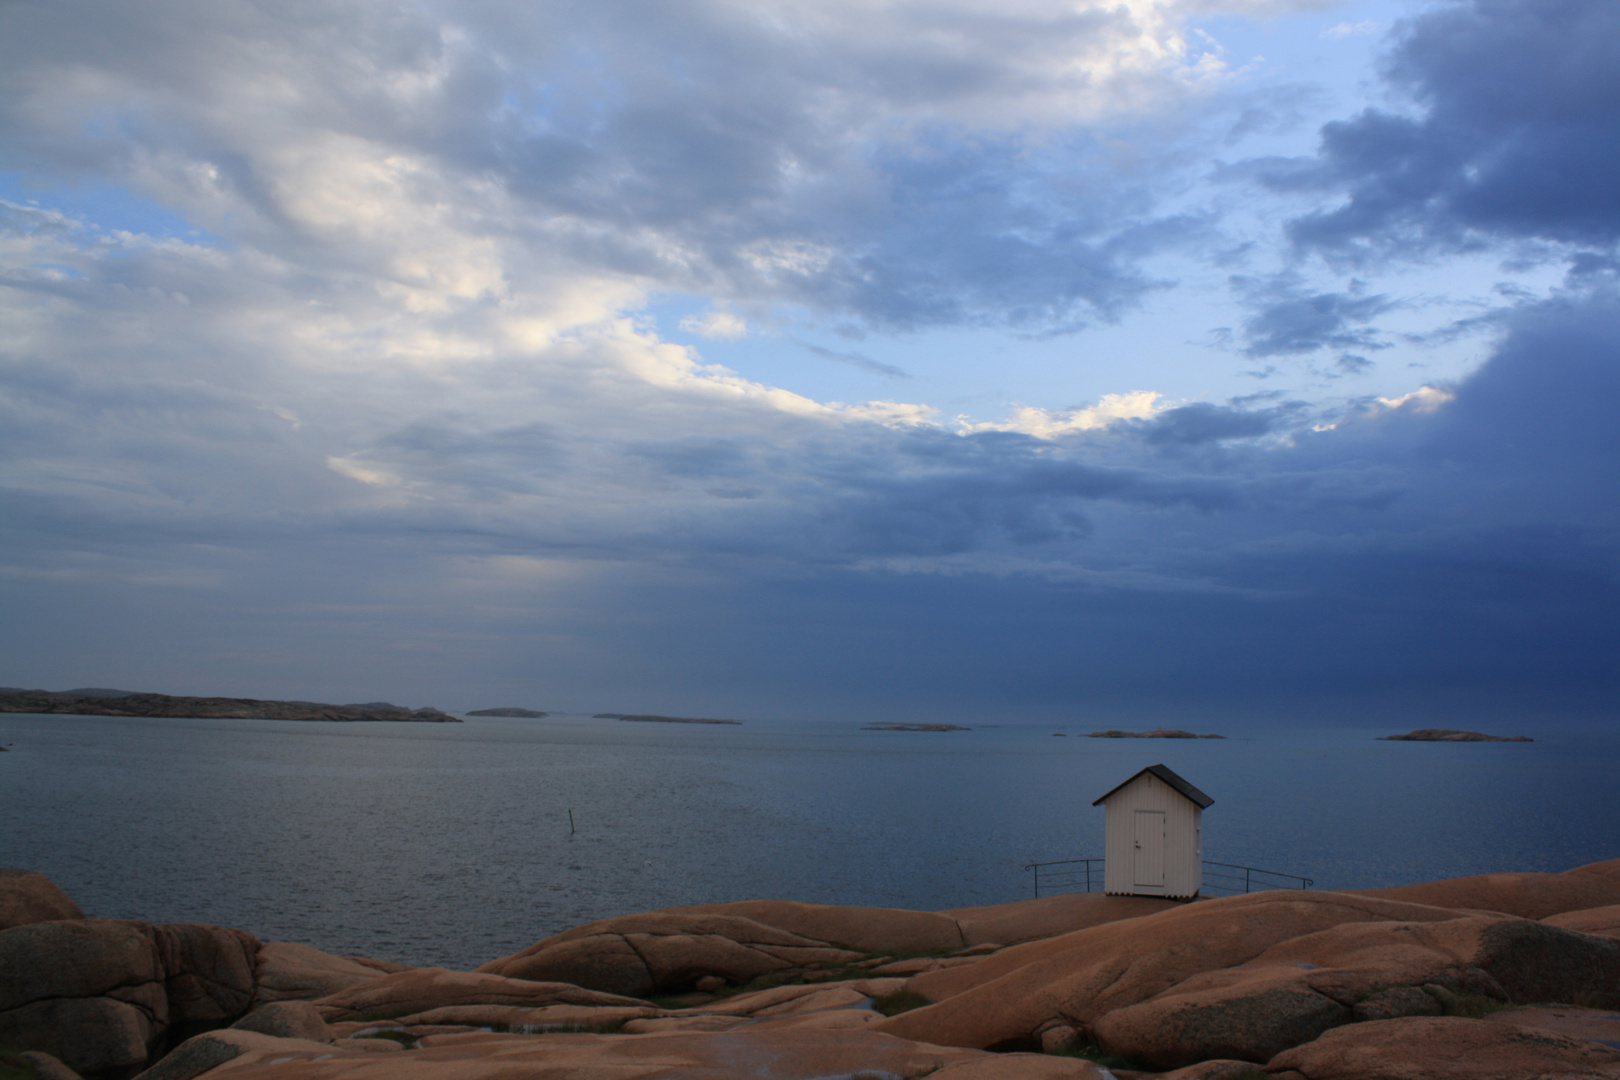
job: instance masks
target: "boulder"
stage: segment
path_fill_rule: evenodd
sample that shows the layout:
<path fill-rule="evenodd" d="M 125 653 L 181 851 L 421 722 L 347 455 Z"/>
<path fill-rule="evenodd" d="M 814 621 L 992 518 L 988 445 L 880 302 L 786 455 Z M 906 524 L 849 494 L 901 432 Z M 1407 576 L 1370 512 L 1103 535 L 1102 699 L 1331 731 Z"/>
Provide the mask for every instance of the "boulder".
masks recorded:
<path fill-rule="evenodd" d="M 486 973 L 455 972 L 436 968 L 420 968 L 379 978 L 313 1002 L 325 1020 L 343 1020 L 369 1014 L 398 1016 L 460 1005 L 511 1005 L 532 1008 L 560 1004 L 640 1007 L 645 1004 L 632 998 L 596 992 L 568 983 L 527 981 Z"/>
<path fill-rule="evenodd" d="M 1569 1080 L 1620 1077 L 1620 1051 L 1598 1043 L 1565 1037 L 1508 1023 L 1452 1017 L 1414 1017 L 1357 1024 L 1329 1031 L 1319 1038 L 1276 1055 L 1265 1068 L 1275 1076 L 1309 1080 Z"/>
<path fill-rule="evenodd" d="M 1620 903 L 1556 914 L 1541 920 L 1549 925 L 1557 926 L 1595 936 L 1620 938 Z"/>
<path fill-rule="evenodd" d="M 0 1012 L 46 998 L 74 998 L 100 995 L 116 988 L 162 983 L 165 974 L 151 927 L 143 923 L 114 920 L 77 920 L 32 923 L 0 931 Z"/>
<path fill-rule="evenodd" d="M 178 1026 L 219 1026 L 244 1015 L 252 1005 L 255 987 L 255 962 L 260 943 L 248 932 L 205 924 L 159 924 L 152 927 L 163 970 L 171 1024 Z"/>
<path fill-rule="evenodd" d="M 846 963 L 860 958 L 861 954 L 830 947 L 825 943 L 742 916 L 715 912 L 678 910 L 626 916 L 593 922 L 543 940 L 518 953 L 483 965 L 477 971 L 540 981 L 564 981 L 604 992 L 645 996 L 656 991 L 677 992 L 690 989 L 697 980 L 713 976 L 739 985 L 767 973 L 805 964 Z"/>
<path fill-rule="evenodd" d="M 51 1054 L 79 1074 L 91 1080 L 118 1080 L 142 1068 L 162 1029 L 155 1025 L 149 1014 L 130 1004 L 105 996 L 45 999 L 0 1014 L 0 1044 Z"/>
<path fill-rule="evenodd" d="M 539 982 L 567 982 L 600 992 L 640 997 L 652 994 L 656 986 L 643 958 L 621 935 L 599 934 L 565 940 L 548 939 L 519 953 L 481 966 L 476 971 Z"/>
<path fill-rule="evenodd" d="M 332 1042 L 334 1037 L 315 1005 L 305 1001 L 270 1002 L 258 1007 L 231 1025 L 232 1029 L 256 1032 L 282 1038 L 295 1038 L 318 1042 Z"/>
<path fill-rule="evenodd" d="M 1104 1014 L 1149 1000 L 1195 975 L 1244 964 L 1278 944 L 1342 924 L 1400 920 L 1438 922 L 1464 917 L 1455 911 L 1338 893 L 1289 890 L 1210 900 L 1092 927 L 1055 938 L 1007 948 L 974 964 L 922 974 L 909 979 L 906 987 L 937 1003 L 884 1020 L 880 1030 L 921 1041 L 982 1047 L 1030 1039 L 1034 1030 L 1050 1018 L 1060 1018 L 1078 1028 L 1089 1028 Z"/>
<path fill-rule="evenodd" d="M 33 1071 L 35 1080 L 83 1080 L 83 1078 L 59 1059 L 50 1054 L 38 1051 L 25 1051 L 17 1055 L 28 1064 Z"/>
<path fill-rule="evenodd" d="M 149 1069 L 139 1074 L 134 1080 L 190 1080 L 245 1055 L 258 1055 L 272 1059 L 279 1058 L 287 1061 L 322 1056 L 329 1060 L 334 1058 L 333 1048 L 325 1043 L 275 1037 L 257 1032 L 234 1030 L 221 1030 L 195 1036 L 183 1042 Z M 357 1055 L 348 1055 L 346 1060 L 352 1062 Z"/>
<path fill-rule="evenodd" d="M 308 1001 L 327 996 L 393 972 L 380 968 L 381 962 L 335 956 L 306 945 L 286 942 L 268 942 L 260 944 L 254 959 L 254 999 L 256 1003 L 292 1000 Z M 410 970 L 400 965 L 387 965 L 396 970 Z"/>
<path fill-rule="evenodd" d="M 39 872 L 14 868 L 0 868 L 0 930 L 39 922 L 65 920 L 79 920 L 85 917 L 78 905 L 47 877 Z"/>
<path fill-rule="evenodd" d="M 1530 919 L 1542 919 L 1560 913 L 1620 903 L 1620 858 L 1583 866 L 1561 873 L 1502 873 L 1473 876 L 1385 889 L 1356 890 L 1356 894 L 1451 908 L 1494 911 Z"/>
<path fill-rule="evenodd" d="M 1262 1064 L 1283 1050 L 1314 1039 L 1328 1029 L 1350 1022 L 1351 1009 L 1311 989 L 1297 970 L 1288 975 L 1270 968 L 1231 972 L 1215 986 L 1204 985 L 1193 991 L 1161 995 L 1145 1002 L 1107 1012 L 1094 1024 L 1094 1037 L 1105 1050 L 1162 1069 L 1180 1068 L 1210 1059 L 1233 1059 Z"/>
<path fill-rule="evenodd" d="M 1438 944 L 1465 958 L 1470 965 L 1491 977 L 1514 1003 L 1545 1002 L 1577 1003 L 1607 1008 L 1620 1008 L 1620 942 L 1526 919 L 1488 920 L 1462 920 L 1453 926 L 1430 930 Z"/>
<path fill-rule="evenodd" d="M 790 962 L 716 934 L 695 935 L 673 934 L 664 935 L 631 933 L 624 936 L 626 943 L 640 955 L 655 987 L 661 990 L 680 990 L 688 988 L 699 978 L 714 975 L 739 985 L 747 983 L 761 975 L 793 966 Z"/>
<path fill-rule="evenodd" d="M 144 1064 L 148 1051 L 167 1030 L 169 1015 L 160 955 L 151 926 L 133 921 L 81 920 L 31 923 L 0 931 L 0 1042 L 21 1049 L 50 1053 L 87 1078 L 124 1075 Z"/>

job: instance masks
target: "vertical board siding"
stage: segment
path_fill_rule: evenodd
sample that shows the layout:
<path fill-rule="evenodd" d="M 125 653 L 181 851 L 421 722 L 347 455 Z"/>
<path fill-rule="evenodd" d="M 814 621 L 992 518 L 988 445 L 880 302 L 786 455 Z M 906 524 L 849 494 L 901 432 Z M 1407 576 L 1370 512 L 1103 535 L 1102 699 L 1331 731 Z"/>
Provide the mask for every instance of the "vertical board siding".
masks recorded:
<path fill-rule="evenodd" d="M 1202 884 L 1201 811 L 1198 806 L 1151 774 L 1146 774 L 1117 791 L 1105 803 L 1105 851 L 1104 888 L 1106 893 L 1118 895 L 1147 895 L 1184 898 L 1196 896 Z M 1164 850 L 1165 866 L 1162 886 L 1140 886 L 1135 883 L 1135 816 L 1138 810 L 1163 813 L 1165 826 Z"/>

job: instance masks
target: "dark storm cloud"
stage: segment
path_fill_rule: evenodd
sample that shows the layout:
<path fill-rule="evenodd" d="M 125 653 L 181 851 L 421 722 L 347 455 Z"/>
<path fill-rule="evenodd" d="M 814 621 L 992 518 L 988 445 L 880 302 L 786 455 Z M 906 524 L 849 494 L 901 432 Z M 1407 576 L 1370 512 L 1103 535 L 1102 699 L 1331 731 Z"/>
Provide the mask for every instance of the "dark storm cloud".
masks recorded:
<path fill-rule="evenodd" d="M 1259 309 L 1244 322 L 1245 355 L 1256 358 L 1308 354 L 1325 348 L 1342 349 L 1377 349 L 1385 347 L 1375 328 L 1366 324 L 1397 305 L 1385 295 L 1367 295 L 1353 282 L 1351 291 L 1307 293 L 1291 274 L 1266 282 L 1234 277 L 1233 284 L 1246 295 L 1249 304 Z"/>
<path fill-rule="evenodd" d="M 1269 185 L 1279 191 L 1340 190 L 1349 197 L 1344 205 L 1297 218 L 1289 228 L 1298 245 L 1330 252 L 1466 246 L 1481 237 L 1544 239 L 1580 245 L 1610 245 L 1620 236 L 1620 66 L 1620 7 L 1608 0 L 1475 0 L 1430 11 L 1401 25 L 1385 76 L 1420 108 L 1416 117 L 1373 109 L 1323 127 L 1321 151 L 1314 161 L 1276 162 L 1261 169 Z"/>
<path fill-rule="evenodd" d="M 1192 445 L 1256 437 L 1266 434 L 1281 426 L 1288 416 L 1288 410 L 1281 408 L 1258 411 L 1204 403 L 1196 403 L 1167 410 L 1152 420 L 1141 424 L 1146 442 L 1153 444 Z"/>

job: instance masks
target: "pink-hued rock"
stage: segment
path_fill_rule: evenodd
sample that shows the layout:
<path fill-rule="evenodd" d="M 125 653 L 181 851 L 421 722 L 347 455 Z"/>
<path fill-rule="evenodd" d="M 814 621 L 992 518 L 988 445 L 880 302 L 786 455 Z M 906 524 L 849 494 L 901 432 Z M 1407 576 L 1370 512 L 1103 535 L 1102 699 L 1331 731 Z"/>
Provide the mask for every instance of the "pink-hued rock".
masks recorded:
<path fill-rule="evenodd" d="M 1252 1062 L 1229 1059 L 1212 1059 L 1161 1074 L 1156 1080 L 1243 1080 L 1253 1076 L 1257 1070 Z"/>
<path fill-rule="evenodd" d="M 761 975 L 790 967 L 792 963 L 718 934 L 691 935 L 677 934 L 630 934 L 624 935 L 626 943 L 641 956 L 655 987 L 662 989 L 684 989 L 701 977 L 713 975 L 739 985 L 747 983 Z"/>
<path fill-rule="evenodd" d="M 305 1058 L 324 1055 L 329 1059 L 352 1059 L 359 1054 L 345 1054 L 324 1043 L 276 1037 L 257 1032 L 238 1030 L 218 1030 L 195 1036 L 183 1042 L 151 1068 L 139 1074 L 134 1080 L 189 1080 L 246 1055 L 263 1054 Z"/>
<path fill-rule="evenodd" d="M 311 1046 L 263 1046 L 240 1054 L 229 1065 L 230 1080 L 510 1080 L 683 1080 L 809 1080 L 820 1077 L 887 1074 L 906 1080 L 1104 1080 L 1106 1073 L 1079 1060 L 1024 1054 L 1004 1055 L 918 1044 L 868 1031 L 781 1027 L 772 1029 L 746 1028 L 723 1033 L 677 1032 L 634 1035 L 563 1035 L 538 1037 L 485 1033 L 428 1036 L 417 1051 L 374 1056 L 340 1052 L 324 1060 Z M 318 1049 L 333 1055 L 331 1046 Z"/>
<path fill-rule="evenodd" d="M 231 1025 L 233 1030 L 245 1030 L 285 1038 L 299 1038 L 317 1042 L 332 1042 L 335 1036 L 314 1005 L 305 1001 L 270 1002 L 258 1007 Z"/>
<path fill-rule="evenodd" d="M 969 946 L 990 943 L 1009 945 L 1051 937 L 1107 923 L 1154 913 L 1178 906 L 1179 901 L 1148 897 L 1110 896 L 1098 892 L 1061 895 L 997 905 L 949 910 L 939 913 L 957 920 L 964 941 Z"/>
<path fill-rule="evenodd" d="M 18 1056 L 32 1068 L 36 1080 L 84 1080 L 79 1074 L 53 1055 L 38 1051 L 21 1051 Z"/>
<path fill-rule="evenodd" d="M 1620 938 L 1620 903 L 1560 913 L 1541 919 L 1544 923 L 1596 936 Z"/>
<path fill-rule="evenodd" d="M 206 924 L 156 924 L 152 929 L 163 969 L 171 1023 L 225 1024 L 247 1013 L 253 1001 L 255 985 L 255 960 L 260 943 L 248 932 Z"/>
<path fill-rule="evenodd" d="M 259 1003 L 294 1000 L 312 1001 L 379 978 L 388 973 L 360 959 L 335 956 L 309 946 L 290 942 L 265 942 L 260 945 L 255 958 L 255 1001 Z M 397 969 L 410 970 L 397 965 L 389 965 Z"/>
<path fill-rule="evenodd" d="M 1556 914 L 1620 903 L 1620 858 L 1591 864 L 1560 873 L 1503 873 L 1472 876 L 1384 889 L 1356 890 L 1356 894 L 1452 908 L 1500 912 L 1530 919 L 1543 919 Z"/>
<path fill-rule="evenodd" d="M 626 1022 L 621 1030 L 626 1034 L 649 1034 L 673 1032 L 715 1032 L 728 1031 L 749 1023 L 749 1018 L 741 1016 L 700 1015 L 696 1016 L 641 1018 Z"/>
<path fill-rule="evenodd" d="M 541 982 L 567 982 L 603 992 L 639 997 L 650 995 L 657 988 L 641 955 L 619 934 L 596 934 L 585 937 L 564 940 L 548 939 L 519 953 L 481 966 L 476 971 Z"/>
<path fill-rule="evenodd" d="M 0 1015 L 0 1042 L 15 1048 L 39 1051 L 51 1054 L 86 1078 L 126 1076 L 142 1067 L 162 1030 L 154 1024 L 147 1012 L 127 1003 L 103 995 L 37 1001 Z"/>
<path fill-rule="evenodd" d="M 0 1042 L 20 1050 L 37 1050 L 54 1055 L 76 1071 L 89 1077 L 123 1074 L 144 1064 L 148 1051 L 167 1030 L 169 1015 L 161 958 L 152 928 L 143 922 L 80 920 L 31 923 L 0 931 Z"/>
<path fill-rule="evenodd" d="M 897 952 L 927 952 L 956 949 L 967 945 L 956 919 L 947 914 L 885 908 L 849 907 L 774 900 L 756 900 L 672 909 L 670 913 L 719 915 L 739 917 L 810 939 L 803 944 L 826 944 L 864 953 Z"/>
<path fill-rule="evenodd" d="M 1005 1041 L 1029 1038 L 1038 1025 L 1056 1016 L 1085 1029 L 1106 1013 L 1146 1001 L 1197 974 L 1241 965 L 1281 942 L 1346 923 L 1399 920 L 1438 921 L 1460 918 L 1459 912 L 1339 893 L 1282 891 L 1204 901 L 1005 949 L 975 964 L 915 976 L 907 987 L 938 1003 L 885 1020 L 882 1029 L 903 1037 L 944 1044 L 988 1047 Z"/>
<path fill-rule="evenodd" d="M 644 1004 L 637 1007 L 554 1005 L 535 1008 L 499 1005 L 471 1005 L 447 1006 L 400 1016 L 396 1022 L 403 1026 L 471 1025 L 477 1027 L 505 1026 L 513 1030 L 530 1029 L 535 1031 L 558 1030 L 584 1030 L 621 1024 L 632 1020 L 661 1016 L 662 1011 Z"/>
<path fill-rule="evenodd" d="M 1311 989 L 1296 969 L 1292 974 L 1265 968 L 1231 973 L 1216 986 L 1164 995 L 1101 1015 L 1093 1027 L 1095 1038 L 1106 1050 L 1163 1069 L 1183 1067 L 1207 1060 L 1224 1058 L 1264 1063 L 1281 1051 L 1313 1039 L 1328 1029 L 1349 1022 L 1351 1009 Z"/>
<path fill-rule="evenodd" d="M 1335 1029 L 1312 1041 L 1279 1054 L 1266 1065 L 1267 1071 L 1282 1077 L 1303 1077 L 1307 1080 L 1577 1080 L 1620 1077 L 1620 1051 L 1590 1041 L 1568 1038 L 1507 1023 L 1451 1017 L 1382 1020 Z"/>
<path fill-rule="evenodd" d="M 63 920 L 78 920 L 86 917 L 78 905 L 47 877 L 39 872 L 14 868 L 0 868 L 0 930 L 39 922 Z"/>
<path fill-rule="evenodd" d="M 456 1005 L 507 1005 L 534 1008 L 559 1004 L 637 1007 L 644 1004 L 630 998 L 591 991 L 572 984 L 514 979 L 487 973 L 456 972 L 435 968 L 421 968 L 383 977 L 317 1000 L 314 1004 L 328 1022 L 368 1013 L 421 1013 Z"/>

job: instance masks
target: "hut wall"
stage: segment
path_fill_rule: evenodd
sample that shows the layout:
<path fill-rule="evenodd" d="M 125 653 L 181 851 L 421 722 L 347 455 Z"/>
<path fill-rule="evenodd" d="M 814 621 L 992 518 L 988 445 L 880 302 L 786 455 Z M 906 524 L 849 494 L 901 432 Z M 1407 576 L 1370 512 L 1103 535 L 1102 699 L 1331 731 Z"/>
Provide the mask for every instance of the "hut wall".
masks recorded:
<path fill-rule="evenodd" d="M 1149 773 L 1114 794 L 1105 804 L 1105 892 L 1117 895 L 1144 895 L 1183 898 L 1197 895 L 1202 883 L 1201 810 L 1187 798 Z"/>

